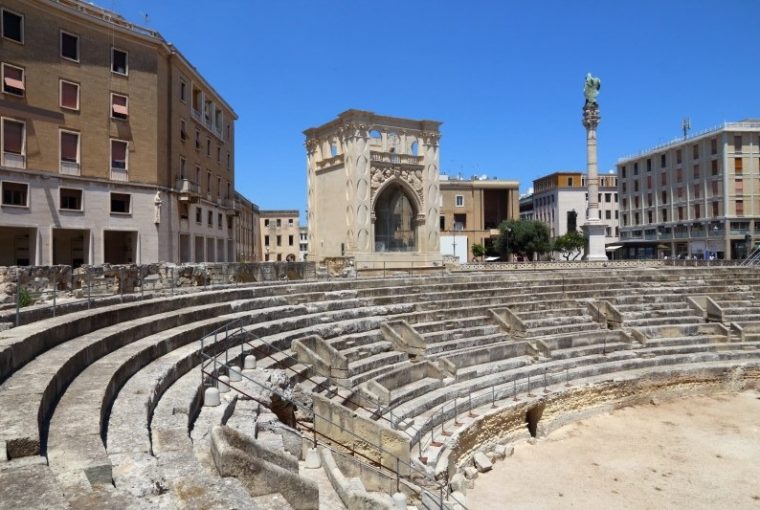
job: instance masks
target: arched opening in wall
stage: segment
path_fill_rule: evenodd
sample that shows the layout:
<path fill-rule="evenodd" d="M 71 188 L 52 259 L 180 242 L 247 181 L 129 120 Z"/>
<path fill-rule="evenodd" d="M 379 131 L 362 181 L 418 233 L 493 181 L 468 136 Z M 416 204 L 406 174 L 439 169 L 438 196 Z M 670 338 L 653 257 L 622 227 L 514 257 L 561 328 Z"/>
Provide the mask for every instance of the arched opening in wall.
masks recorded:
<path fill-rule="evenodd" d="M 414 203 L 400 184 L 395 183 L 388 186 L 376 200 L 375 209 L 375 252 L 399 252 L 416 250 L 417 240 L 416 226 L 415 221 L 417 214 Z"/>
<path fill-rule="evenodd" d="M 416 141 L 411 144 L 411 154 L 414 156 L 418 156 L 419 148 L 418 141 L 417 143 Z"/>
<path fill-rule="evenodd" d="M 336 144 L 335 143 L 331 143 L 330 148 L 330 153 L 331 157 L 335 157 L 338 153 L 338 148 Z"/>
<path fill-rule="evenodd" d="M 527 427 L 531 437 L 537 437 L 538 425 L 543 413 L 545 407 L 545 403 L 541 403 L 527 410 L 525 419 Z"/>

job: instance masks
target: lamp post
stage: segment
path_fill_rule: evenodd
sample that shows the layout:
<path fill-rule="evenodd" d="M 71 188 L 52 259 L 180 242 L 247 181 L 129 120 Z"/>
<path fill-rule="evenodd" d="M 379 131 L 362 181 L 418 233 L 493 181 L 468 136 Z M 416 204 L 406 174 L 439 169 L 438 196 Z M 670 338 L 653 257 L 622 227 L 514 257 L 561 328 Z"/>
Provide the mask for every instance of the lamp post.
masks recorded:
<path fill-rule="evenodd" d="M 510 235 L 512 231 L 511 228 L 507 227 L 505 231 L 506 233 L 506 248 L 507 262 L 511 262 L 510 257 Z"/>

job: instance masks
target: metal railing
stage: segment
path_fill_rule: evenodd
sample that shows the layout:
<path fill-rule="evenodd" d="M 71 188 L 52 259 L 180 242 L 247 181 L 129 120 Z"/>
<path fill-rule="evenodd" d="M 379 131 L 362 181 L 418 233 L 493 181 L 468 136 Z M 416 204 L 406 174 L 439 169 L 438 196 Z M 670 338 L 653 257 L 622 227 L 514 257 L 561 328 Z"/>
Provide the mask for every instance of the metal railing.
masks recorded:
<path fill-rule="evenodd" d="M 283 401 L 302 411 L 312 418 L 311 427 L 298 423 L 312 432 L 312 441 L 315 446 L 319 443 L 318 435 L 336 444 L 348 448 L 341 440 L 317 431 L 315 423 L 319 419 L 362 443 L 367 444 L 382 458 L 378 461 L 350 447 L 351 455 L 359 462 L 369 468 L 382 472 L 386 469 L 396 479 L 398 488 L 402 479 L 414 490 L 430 492 L 431 487 L 438 495 L 440 508 L 444 508 L 444 493 L 448 498 L 448 483 L 430 479 L 428 474 L 379 445 L 372 444 L 368 438 L 357 434 L 336 421 L 317 413 L 314 409 L 292 398 L 288 393 L 273 386 L 265 384 L 250 377 L 241 370 L 233 369 L 229 363 L 230 350 L 237 351 L 237 345 L 231 345 L 230 339 L 235 343 L 239 340 L 241 367 L 246 353 L 261 353 L 260 346 L 252 345 L 251 338 L 271 348 L 274 346 L 246 329 L 245 318 L 239 318 L 215 330 L 201 338 L 201 391 L 212 384 L 218 388 L 220 383 L 248 398 L 255 399 L 241 388 L 236 386 L 231 382 L 224 382 L 219 380 L 220 375 L 234 373 L 237 377 L 275 395 Z M 395 460 L 395 468 L 383 464 L 382 457 Z M 297 362 L 295 358 L 275 347 L 276 351 Z M 323 446 L 327 446 L 333 451 L 337 451 L 329 444 L 322 442 Z M 402 474 L 401 467 L 408 471 L 409 475 Z M 224 363 L 219 359 L 224 354 Z M 465 506 L 459 505 L 466 510 Z M 220 342 L 224 343 L 219 347 Z"/>
<path fill-rule="evenodd" d="M 310 268 L 315 264 L 300 262 L 278 262 L 274 263 L 225 263 L 182 266 L 159 267 L 154 265 L 111 267 L 106 271 L 102 267 L 88 266 L 72 270 L 67 266 L 58 266 L 61 270 L 55 271 L 49 267 L 46 276 L 24 277 L 25 268 L 17 268 L 10 281 L 15 284 L 13 303 L 0 308 L 0 322 L 7 322 L 17 326 L 75 311 L 161 296 L 171 296 L 192 292 L 200 292 L 265 283 L 269 285 L 292 282 L 291 276 L 299 277 L 298 281 L 316 279 L 316 275 Z M 36 272 L 31 270 L 30 275 Z"/>

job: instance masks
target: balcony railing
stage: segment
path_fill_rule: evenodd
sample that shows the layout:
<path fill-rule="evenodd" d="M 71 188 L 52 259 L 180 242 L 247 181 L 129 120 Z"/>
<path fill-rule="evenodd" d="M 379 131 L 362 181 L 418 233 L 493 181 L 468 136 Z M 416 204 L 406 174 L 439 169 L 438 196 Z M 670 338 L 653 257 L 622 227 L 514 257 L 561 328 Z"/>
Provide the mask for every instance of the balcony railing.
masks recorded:
<path fill-rule="evenodd" d="M 199 194 L 199 185 L 187 179 L 182 178 L 178 178 L 175 183 L 175 188 L 179 193 L 190 194 Z"/>
<path fill-rule="evenodd" d="M 339 165 L 343 163 L 344 154 L 338 154 L 338 155 L 316 162 L 316 169 L 319 170 Z"/>
<path fill-rule="evenodd" d="M 411 165 L 417 165 L 421 166 L 423 163 L 423 157 L 404 154 L 400 154 L 392 153 L 371 151 L 370 153 L 372 162 L 376 162 L 392 164 Z"/>
<path fill-rule="evenodd" d="M 111 176 L 111 180 L 124 182 L 128 181 L 128 173 L 127 169 L 123 168 L 116 168 L 112 167 L 110 172 Z"/>
<path fill-rule="evenodd" d="M 66 161 L 60 161 L 60 173 L 66 175 L 80 176 L 80 165 L 78 162 Z"/>
<path fill-rule="evenodd" d="M 16 153 L 8 152 L 2 152 L 2 165 L 8 168 L 17 168 L 22 169 L 26 167 L 25 162 L 25 155 Z"/>
<path fill-rule="evenodd" d="M 221 204 L 224 208 L 237 211 L 241 210 L 241 204 L 239 200 L 232 198 L 227 197 L 222 199 L 222 203 Z"/>

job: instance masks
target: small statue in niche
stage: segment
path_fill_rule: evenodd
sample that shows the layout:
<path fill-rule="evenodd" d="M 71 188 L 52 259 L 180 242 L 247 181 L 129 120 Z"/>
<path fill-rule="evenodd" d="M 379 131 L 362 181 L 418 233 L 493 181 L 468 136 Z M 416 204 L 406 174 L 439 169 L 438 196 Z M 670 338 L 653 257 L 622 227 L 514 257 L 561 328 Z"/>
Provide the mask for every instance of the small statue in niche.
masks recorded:
<path fill-rule="evenodd" d="M 163 201 L 162 200 L 160 191 L 157 192 L 154 198 L 154 224 L 160 224 L 161 214 L 161 209 Z"/>

